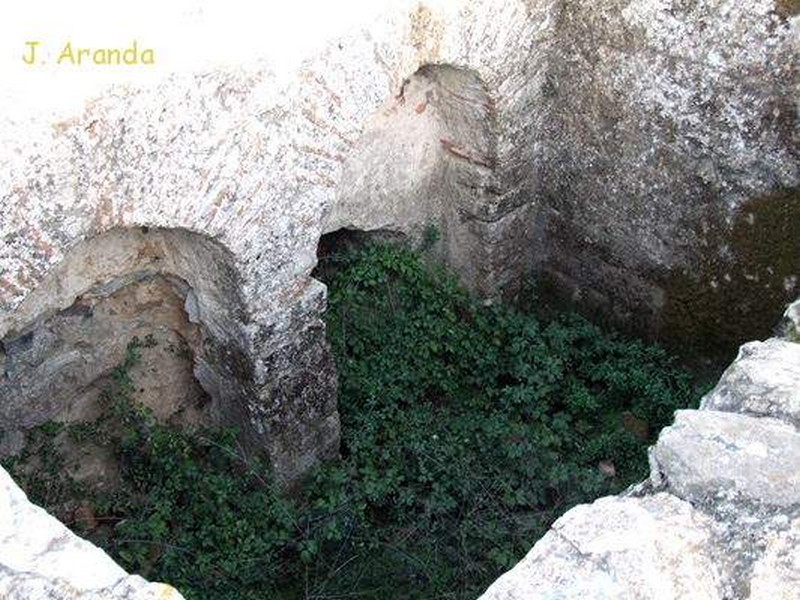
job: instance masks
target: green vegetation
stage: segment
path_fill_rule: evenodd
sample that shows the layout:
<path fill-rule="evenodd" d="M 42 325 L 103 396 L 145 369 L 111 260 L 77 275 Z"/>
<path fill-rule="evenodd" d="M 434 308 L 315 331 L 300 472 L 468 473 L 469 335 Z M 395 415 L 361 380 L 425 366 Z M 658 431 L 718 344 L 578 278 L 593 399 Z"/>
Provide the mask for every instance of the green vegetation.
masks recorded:
<path fill-rule="evenodd" d="M 329 335 L 340 373 L 340 408 L 343 432 L 341 461 L 321 467 L 294 499 L 276 495 L 262 466 L 242 456 L 232 432 L 189 434 L 158 425 L 146 411 L 136 407 L 127 371 L 143 346 L 135 343 L 105 395 L 107 410 L 97 422 L 70 431 L 104 441 L 114 449 L 123 475 L 120 489 L 106 496 L 86 491 L 100 524 L 86 534 L 109 550 L 126 568 L 175 585 L 190 599 L 337 598 L 475 598 L 495 578 L 523 555 L 554 519 L 572 505 L 621 490 L 647 475 L 646 447 L 676 408 L 692 405 L 697 395 L 686 375 L 662 349 L 607 333 L 573 315 L 547 323 L 509 308 L 483 306 L 456 285 L 449 273 L 426 266 L 414 252 L 399 246 L 371 246 L 340 257 L 330 286 Z M 52 504 L 54 499 L 29 488 L 34 500 Z"/>

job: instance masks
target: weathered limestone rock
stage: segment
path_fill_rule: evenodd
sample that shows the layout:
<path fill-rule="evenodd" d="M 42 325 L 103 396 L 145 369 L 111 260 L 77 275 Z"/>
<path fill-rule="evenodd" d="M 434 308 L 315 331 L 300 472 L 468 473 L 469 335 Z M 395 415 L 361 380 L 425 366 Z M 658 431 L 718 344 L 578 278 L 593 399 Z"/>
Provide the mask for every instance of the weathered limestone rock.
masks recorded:
<path fill-rule="evenodd" d="M 490 586 L 480 600 L 579 599 L 659 599 L 674 598 L 723 599 L 725 594 L 721 575 L 712 558 L 713 521 L 692 508 L 690 504 L 667 494 L 661 493 L 645 498 L 603 498 L 590 505 L 579 505 L 562 516 L 521 562 Z"/>
<path fill-rule="evenodd" d="M 800 343 L 800 298 L 788 307 L 784 315 L 783 333 L 785 338 L 796 343 Z"/>
<path fill-rule="evenodd" d="M 520 273 L 528 269 L 518 248 L 525 245 L 532 216 L 517 196 L 503 194 L 502 174 L 498 170 L 498 140 L 494 102 L 478 72 L 445 65 L 425 65 L 404 81 L 398 94 L 392 97 L 370 121 L 344 164 L 338 196 L 325 227 L 328 232 L 344 227 L 350 229 L 399 231 L 416 238 L 422 237 L 426 227 L 435 226 L 442 235 L 438 253 L 461 277 L 466 284 L 487 296 L 514 285 Z"/>
<path fill-rule="evenodd" d="M 712 502 L 716 499 L 733 497 L 742 501 L 787 509 L 800 504 L 800 432 L 793 426 L 773 418 L 756 418 L 739 414 L 706 410 L 699 411 L 681 410 L 676 413 L 675 423 L 662 431 L 652 453 L 654 464 L 653 481 L 657 484 L 664 482 L 671 492 L 688 501 L 695 503 Z"/>
<path fill-rule="evenodd" d="M 57 520 L 38 507 L 30 503 L 4 470 L 0 467 L 0 597 L 6 600 L 72 600 L 79 598 L 102 600 L 181 600 L 182 596 L 173 588 L 163 584 L 149 583 L 139 576 L 130 576 L 100 549 L 76 536 Z"/>
<path fill-rule="evenodd" d="M 187 371 L 185 363 L 191 347 L 200 347 L 198 326 L 189 322 L 183 309 L 186 291 L 186 285 L 157 276 L 146 277 L 103 295 L 84 294 L 75 304 L 41 323 L 25 335 L 5 340 L 4 378 L 0 382 L 0 396 L 10 399 L 0 406 L 0 422 L 25 424 L 40 422 L 66 413 L 79 417 L 98 390 L 79 386 L 69 389 L 75 382 L 93 382 L 123 361 L 127 344 L 136 338 L 153 346 L 141 356 L 144 362 L 138 371 L 149 371 L 149 377 L 138 376 L 137 398 L 152 409 L 163 420 L 192 403 L 192 396 L 197 396 L 196 384 L 191 377 L 191 360 Z M 173 383 L 165 395 L 158 383 Z"/>
<path fill-rule="evenodd" d="M 786 341 L 773 338 L 763 342 L 749 342 L 741 347 L 737 358 L 725 372 L 716 386 L 703 400 L 701 405 L 702 409 L 742 413 L 757 416 L 769 416 L 782 419 L 800 428 L 800 345 Z"/>
<path fill-rule="evenodd" d="M 176 283 L 193 337 L 193 375 L 211 399 L 212 418 L 242 426 L 244 440 L 267 451 L 279 479 L 295 482 L 312 464 L 336 454 L 338 435 L 334 371 L 321 322 L 326 290 L 311 277 L 320 235 L 345 227 L 388 230 L 416 238 L 432 222 L 443 231 L 438 252 L 470 285 L 489 297 L 514 288 L 533 268 L 556 294 L 632 328 L 680 340 L 721 341 L 715 351 L 771 330 L 776 309 L 796 297 L 800 273 L 798 123 L 798 19 L 795 3 L 769 0 L 677 2 L 670 0 L 514 0 L 398 1 L 375 21 L 342 36 L 321 39 L 321 50 L 280 76 L 258 55 L 240 70 L 175 75 L 153 87 L 111 89 L 69 120 L 1 118 L 0 169 L 0 427 L 4 452 L 19 447 L 25 429 L 70 409 L 75 388 L 92 384 L 111 363 L 63 320 L 82 318 L 106 299 L 159 276 Z M 725 412 L 682 413 L 656 446 L 654 479 L 684 497 L 704 501 L 723 492 L 788 512 L 798 502 L 797 430 L 773 417 L 792 420 L 794 401 L 782 378 L 776 399 L 718 391 L 719 408 L 769 415 L 758 418 Z M 582 566 L 596 591 L 561 572 L 566 591 L 626 598 L 653 592 L 649 563 L 676 576 L 677 587 L 696 572 L 700 597 L 719 594 L 716 576 L 707 566 L 706 521 L 676 499 L 658 497 L 597 502 L 600 520 L 584 507 L 548 538 L 556 563 Z M 30 596 L 71 574 L 48 570 L 38 579 L 17 563 L 4 566 L 3 586 Z M 140 585 L 117 572 L 99 584 L 103 590 Z M 665 547 L 656 533 L 657 522 L 677 526 Z M 602 518 L 620 527 L 616 539 L 599 534 Z M 649 533 L 638 541 L 623 528 L 624 519 Z M 748 380 L 773 393 L 742 357 Z M 610 555 L 608 573 L 595 558 Z M 769 581 L 769 557 L 758 581 Z M 623 560 L 641 569 L 624 573 Z M 135 331 L 118 322 L 111 331 Z"/>
<path fill-rule="evenodd" d="M 296 482 L 311 465 L 337 454 L 339 425 L 335 404 L 336 379 L 320 316 L 325 307 L 325 288 L 311 277 L 320 235 L 340 227 L 393 228 L 415 237 L 431 222 L 442 229 L 441 255 L 487 295 L 517 280 L 531 254 L 525 251 L 536 179 L 529 159 L 536 150 L 539 96 L 553 24 L 545 2 L 434 2 L 431 6 L 403 0 L 375 21 L 342 36 L 321 39 L 320 50 L 289 73 L 275 71 L 257 54 L 237 71 L 176 74 L 151 87 L 115 88 L 88 103 L 84 113 L 54 124 L 33 114 L 28 121 L 3 117 L 0 140 L 0 325 L 2 380 L 4 451 L 20 446 L 20 431 L 59 415 L 71 390 L 91 384 L 96 372 L 85 368 L 92 353 L 75 347 L 37 356 L 22 373 L 19 345 L 48 322 L 92 294 L 103 294 L 144 277 L 162 276 L 185 283 L 185 310 L 202 335 L 194 353 L 194 375 L 211 400 L 211 415 L 241 428 L 248 445 L 265 449 L 280 480 Z M 36 408 L 22 416 L 23 399 L 32 400 Z"/>
<path fill-rule="evenodd" d="M 142 385 L 135 396 L 146 405 L 149 388 L 184 386 L 184 392 L 210 396 L 210 405 L 201 409 L 187 398 L 181 403 L 178 391 L 156 411 L 165 420 L 179 408 L 175 402 L 197 413 L 195 418 L 183 411 L 187 421 L 238 427 L 247 448 L 266 450 L 279 480 L 291 484 L 311 465 L 338 452 L 338 416 L 335 403 L 336 377 L 319 316 L 322 309 L 322 286 L 308 279 L 293 290 L 296 304 L 288 304 L 281 328 L 263 323 L 246 307 L 235 257 L 217 241 L 183 229 L 130 227 L 111 229 L 82 242 L 77 242 L 43 278 L 16 311 L 0 318 L 0 325 L 7 327 L 2 343 L 4 360 L 0 381 L 0 431 L 5 432 L 3 448 L 7 453 L 20 445 L 20 432 L 50 420 L 69 421 L 82 414 L 90 421 L 92 397 L 98 389 L 95 383 L 120 362 L 132 337 L 151 337 L 165 353 L 173 343 L 176 356 L 184 351 L 192 357 L 188 374 L 177 360 L 174 368 L 150 352 L 152 385 Z"/>
<path fill-rule="evenodd" d="M 98 589 L 86 589 L 74 586 L 62 580 L 58 580 L 28 572 L 14 572 L 0 565 L 0 593 L 5 600 L 74 600 L 78 598 L 82 600 L 179 600 L 183 597 L 178 591 L 167 585 L 149 583 L 139 576 L 126 576 L 112 585 Z"/>
<path fill-rule="evenodd" d="M 800 162 L 797 151 L 800 132 L 796 103 L 800 82 L 794 66 L 800 57 L 800 25 L 795 4 L 769 0 L 680 2 L 669 0 L 567 0 L 554 7 L 555 35 L 544 86 L 547 117 L 538 133 L 543 143 L 536 158 L 541 225 L 546 232 L 538 238 L 536 264 L 544 283 L 539 288 L 626 327 L 667 337 L 686 352 L 719 353 L 727 360 L 742 341 L 767 337 L 782 306 L 797 296 L 800 279 Z"/>
<path fill-rule="evenodd" d="M 514 290 L 534 267 L 558 293 L 643 331 L 710 340 L 755 335 L 773 303 L 796 294 L 800 257 L 796 189 L 799 181 L 795 113 L 798 20 L 765 0 L 745 4 L 724 0 L 675 5 L 664 0 L 547 1 L 396 1 L 376 19 L 342 35 L 321 38 L 318 50 L 281 74 L 267 65 L 276 49 L 257 53 L 239 70 L 174 75 L 150 87 L 115 88 L 87 103 L 84 113 L 55 123 L 39 116 L 2 118 L 0 163 L 0 340 L 11 345 L 91 291 L 157 273 L 186 282 L 186 310 L 204 332 L 193 373 L 212 400 L 213 414 L 241 425 L 252 445 L 265 447 L 281 480 L 297 480 L 307 466 L 336 454 L 338 426 L 334 400 L 336 379 L 321 320 L 326 290 L 311 277 L 320 235 L 345 227 L 388 230 L 416 238 L 432 223 L 442 230 L 438 253 L 473 287 L 490 298 Z M 63 355 L 66 363 L 45 360 L 36 367 L 60 390 L 80 360 L 79 354 Z M 21 430 L 33 424 L 8 417 L 4 448 L 18 447 Z M 9 378 L 0 394 L 3 405 L 11 400 L 26 382 Z M 749 320 L 732 317 L 723 307 L 740 307 Z M 0 369 L 16 363 L 0 347 Z"/>
<path fill-rule="evenodd" d="M 750 582 L 750 600 L 792 600 L 798 597 L 800 589 L 800 519 L 794 521 L 789 529 L 783 532 L 770 534 L 768 539 L 767 546 L 762 558 L 755 564 L 752 578 Z"/>

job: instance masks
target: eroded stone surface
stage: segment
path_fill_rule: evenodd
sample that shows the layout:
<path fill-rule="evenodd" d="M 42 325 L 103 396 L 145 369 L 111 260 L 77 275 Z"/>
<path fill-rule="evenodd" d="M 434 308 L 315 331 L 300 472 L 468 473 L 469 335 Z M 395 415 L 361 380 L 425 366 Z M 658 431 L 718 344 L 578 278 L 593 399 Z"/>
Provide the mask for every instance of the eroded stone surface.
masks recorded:
<path fill-rule="evenodd" d="M 309 465 L 335 454 L 338 425 L 334 402 L 335 378 L 320 317 L 325 305 L 324 287 L 310 278 L 321 233 L 341 227 L 388 228 L 414 236 L 432 219 L 444 229 L 443 255 L 479 291 L 491 296 L 526 275 L 531 263 L 563 297 L 639 330 L 707 341 L 754 335 L 773 326 L 771 308 L 795 297 L 799 280 L 797 98 L 798 19 L 784 2 L 605 0 L 600 2 L 459 0 L 448 2 L 400 2 L 374 22 L 337 39 L 322 40 L 322 50 L 282 79 L 261 62 L 240 70 L 177 75 L 153 88 L 111 90 L 66 122 L 3 122 L 0 175 L 0 339 L 18 340 L 92 289 L 116 285 L 141 272 L 181 278 L 187 285 L 185 312 L 206 332 L 193 369 L 221 419 L 248 424 L 246 435 L 266 447 L 280 476 L 296 480 Z M 798 496 L 796 430 L 774 419 L 708 411 L 680 415 L 653 455 L 671 490 L 702 501 L 724 490 L 754 502 L 787 508 Z M 594 555 L 609 550 L 636 562 L 635 547 L 667 571 L 705 564 L 705 529 L 676 528 L 675 548 L 698 550 L 688 562 L 660 563 L 653 535 L 638 542 L 621 527 L 617 538 L 602 537 L 596 519 L 582 509 L 577 513 L 595 528 L 566 538 L 553 531 L 554 561 L 582 561 L 599 594 L 636 594 L 618 586 L 623 577 L 648 577 L 647 573 L 598 572 Z M 658 519 L 685 524 L 687 513 L 664 508 L 673 500 L 597 502 L 601 515 L 620 526 L 620 514 L 651 534 Z M 0 350 L 0 377 L 14 366 L 15 357 Z M 711 597 L 718 592 L 707 571 L 699 589 Z M 565 574 L 555 574 L 586 596 L 594 592 Z M 11 424 L 10 443 L 19 445 L 19 424 Z"/>
<path fill-rule="evenodd" d="M 794 521 L 788 530 L 778 533 L 774 533 L 769 536 L 765 553 L 754 566 L 753 575 L 750 585 L 750 600 L 794 600 L 800 593 L 800 519 Z"/>
<path fill-rule="evenodd" d="M 713 521 L 692 508 L 690 504 L 663 492 L 647 498 L 603 498 L 590 505 L 579 505 L 562 516 L 521 562 L 499 579 L 481 596 L 483 600 L 578 599 L 651 599 L 674 598 L 721 599 L 725 597 L 722 577 L 711 555 Z"/>
<path fill-rule="evenodd" d="M 168 423 L 186 431 L 217 424 L 211 413 L 221 411 L 221 406 L 214 407 L 193 374 L 195 353 L 202 353 L 203 334 L 199 325 L 189 322 L 184 307 L 188 288 L 185 282 L 164 277 L 140 274 L 134 282 L 84 294 L 70 307 L 48 319 L 17 339 L 5 342 L 6 361 L 5 375 L 0 381 L 0 396 L 8 399 L 0 405 L 0 430 L 9 441 L 0 450 L 0 456 L 17 454 L 21 450 L 27 429 L 49 422 L 73 425 L 93 423 L 109 410 L 109 399 L 103 394 L 114 387 L 112 371 L 134 354 L 138 357 L 125 369 L 133 389 L 127 398 L 133 403 L 147 408 L 159 423 Z M 78 440 L 62 428 L 52 441 L 72 479 L 101 490 L 113 488 L 118 484 L 119 464 L 113 449 L 91 438 Z M 35 460 L 24 467 L 26 471 L 40 469 L 41 465 Z M 22 438 L 15 446 L 17 434 Z"/>
<path fill-rule="evenodd" d="M 706 410 L 700 411 L 682 410 L 676 412 L 675 423 L 662 431 L 653 450 L 655 463 L 653 480 L 660 485 L 662 477 L 670 491 L 687 500 L 699 503 L 707 503 L 731 497 L 741 501 L 788 509 L 800 503 L 800 432 L 791 425 L 773 418 L 756 418 L 739 414 Z"/>
<path fill-rule="evenodd" d="M 701 402 L 701 409 L 743 413 L 758 416 L 769 416 L 782 419 L 800 428 L 800 344 L 773 338 L 763 342 L 749 342 L 741 347 L 737 358 L 725 372 L 716 386 Z"/>
<path fill-rule="evenodd" d="M 783 333 L 785 338 L 796 343 L 800 343 L 800 299 L 789 305 L 784 315 Z"/>
<path fill-rule="evenodd" d="M 132 371 L 136 392 L 136 400 L 152 409 L 159 420 L 166 421 L 179 412 L 184 412 L 188 424 L 202 421 L 195 408 L 202 393 L 192 375 L 192 352 L 201 348 L 199 327 L 189 322 L 184 311 L 186 284 L 157 277 L 144 277 L 107 295 L 87 293 L 82 295 L 73 305 L 22 335 L 4 341 L 5 355 L 4 377 L 0 381 L 0 396 L 8 399 L 0 405 L 0 424 L 15 424 L 23 428 L 52 419 L 69 421 L 90 420 L 97 417 L 98 385 L 92 385 L 125 359 L 127 346 L 137 340 L 148 348 Z"/>
<path fill-rule="evenodd" d="M 399 1 L 377 19 L 341 36 L 320 40 L 320 51 L 281 77 L 256 59 L 241 69 L 175 75 L 151 88 L 115 88 L 88 104 L 83 114 L 58 123 L 5 121 L 0 171 L 0 339 L 24 334 L 37 322 L 67 308 L 86 290 L 144 268 L 183 278 L 191 288 L 187 305 L 210 334 L 193 371 L 226 418 L 246 425 L 254 442 L 266 445 L 284 480 L 298 479 L 305 466 L 336 454 L 335 378 L 320 317 L 325 304 L 324 287 L 311 278 L 320 234 L 342 227 L 397 230 L 414 238 L 432 221 L 443 231 L 439 252 L 475 288 L 489 297 L 517 287 L 533 265 L 585 309 L 608 313 L 635 328 L 717 339 L 695 323 L 678 323 L 682 314 L 719 327 L 719 307 L 742 306 L 748 315 L 767 314 L 759 294 L 768 288 L 770 302 L 796 288 L 797 234 L 792 189 L 798 185 L 795 108 L 798 21 L 775 13 L 771 0 L 743 4 L 724 0 L 675 5 L 663 0 L 609 0 L 589 5 L 572 0 L 415 2 Z M 163 239 L 156 254 L 139 240 L 101 242 L 115 231 L 137 232 L 145 226 Z M 736 303 L 717 293 L 709 304 L 707 290 L 736 288 Z M 749 254 L 731 268 L 725 252 Z M 681 269 L 706 265 L 686 281 Z M 122 254 L 116 247 L 142 249 L 142 254 Z M 190 232 L 204 242 L 185 244 Z M 163 265 L 153 265 L 155 255 L 168 257 Z M 699 261 L 708 254 L 721 261 Z"/>
<path fill-rule="evenodd" d="M 117 600 L 181 600 L 182 596 L 173 588 L 163 584 L 149 583 L 139 576 L 130 576 L 100 549 L 76 536 L 62 524 L 39 507 L 30 503 L 4 470 L 0 467 L 0 597 L 9 600 L 71 600 L 78 598 Z"/>
<path fill-rule="evenodd" d="M 188 409 L 178 421 L 237 427 L 246 446 L 253 451 L 265 450 L 280 480 L 291 484 L 311 465 L 336 455 L 338 448 L 338 417 L 335 401 L 336 377 L 320 318 L 324 303 L 322 286 L 308 279 L 298 284 L 286 298 L 282 326 L 266 322 L 245 303 L 236 258 L 216 240 L 182 229 L 136 227 L 110 230 L 75 245 L 4 322 L 8 330 L 2 339 L 4 350 L 3 371 L 0 380 L 0 431 L 6 432 L 3 450 L 7 452 L 20 448 L 19 433 L 49 420 L 68 421 L 82 414 L 90 416 L 92 399 L 101 385 L 94 383 L 122 360 L 127 344 L 136 336 L 143 341 L 149 334 L 159 346 L 146 353 L 151 377 L 134 395 L 145 404 L 158 405 L 155 415 L 167 418 L 179 409 Z M 208 407 L 194 407 L 186 394 L 211 397 Z M 178 388 L 167 403 L 152 395 L 165 387 Z M 156 281 L 166 282 L 156 294 Z M 188 365 L 179 358 L 186 350 Z M 170 360 L 158 360 L 159 352 Z"/>
<path fill-rule="evenodd" d="M 554 10 L 556 37 L 545 83 L 547 117 L 539 134 L 545 142 L 537 158 L 543 235 L 537 256 L 537 270 L 560 299 L 572 300 L 579 308 L 608 318 L 625 327 L 670 337 L 681 350 L 721 353 L 726 360 L 741 342 L 768 336 L 783 305 L 796 297 L 800 271 L 798 127 L 795 102 L 800 80 L 791 66 L 798 61 L 798 20 L 777 15 L 772 0 L 679 2 L 668 0 L 608 0 L 590 3 L 568 0 Z"/>

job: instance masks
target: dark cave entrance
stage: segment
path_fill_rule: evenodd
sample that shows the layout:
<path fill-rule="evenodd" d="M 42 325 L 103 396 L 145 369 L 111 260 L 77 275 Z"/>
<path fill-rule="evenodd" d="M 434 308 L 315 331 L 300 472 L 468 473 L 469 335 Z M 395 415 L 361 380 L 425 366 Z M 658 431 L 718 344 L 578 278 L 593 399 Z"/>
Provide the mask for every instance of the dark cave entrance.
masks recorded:
<path fill-rule="evenodd" d="M 322 235 L 319 240 L 317 248 L 317 264 L 311 274 L 316 279 L 328 285 L 336 274 L 341 263 L 341 257 L 349 253 L 373 244 L 403 244 L 408 243 L 409 239 L 405 234 L 388 229 L 364 230 L 352 228 L 341 228 Z"/>

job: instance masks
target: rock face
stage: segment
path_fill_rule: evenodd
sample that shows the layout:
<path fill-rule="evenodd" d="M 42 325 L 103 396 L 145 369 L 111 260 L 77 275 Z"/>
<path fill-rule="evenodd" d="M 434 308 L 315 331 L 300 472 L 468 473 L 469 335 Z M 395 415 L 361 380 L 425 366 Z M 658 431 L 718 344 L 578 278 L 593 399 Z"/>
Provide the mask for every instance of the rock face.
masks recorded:
<path fill-rule="evenodd" d="M 800 427 L 800 344 L 774 338 L 763 342 L 750 342 L 740 348 L 739 356 L 725 372 L 717 385 L 702 401 L 702 408 L 707 409 L 743 413 L 758 416 L 771 416 L 782 419 L 796 427 Z"/>
<path fill-rule="evenodd" d="M 147 582 L 139 576 L 130 576 L 102 551 L 73 534 L 62 524 L 42 509 L 30 503 L 4 470 L 0 467 L 0 597 L 9 600 L 72 600 L 76 598 L 98 600 L 182 600 L 181 594 L 168 585 Z"/>
<path fill-rule="evenodd" d="M 246 309 L 235 259 L 219 242 L 179 228 L 113 228 L 73 246 L 12 315 L 6 316 L 7 335 L 2 339 L 3 357 L 0 384 L 0 429 L 5 433 L 2 448 L 7 454 L 21 446 L 24 430 L 48 421 L 90 420 L 97 384 L 124 357 L 127 344 L 135 337 L 152 339 L 159 351 L 143 354 L 150 359 L 135 398 L 148 405 L 148 399 L 163 421 L 181 409 L 183 422 L 238 426 L 250 450 L 265 449 L 280 480 L 290 484 L 312 464 L 336 454 L 338 447 L 338 417 L 335 404 L 335 373 L 319 319 L 293 317 L 271 336 L 269 326 L 258 327 Z M 302 314 L 318 315 L 323 302 L 321 285 L 309 280 L 306 287 L 294 291 L 301 305 L 286 307 Z M 171 399 L 163 402 L 159 392 L 170 388 Z M 211 400 L 207 407 L 198 403 L 207 393 Z"/>
<path fill-rule="evenodd" d="M 281 76 L 264 62 L 250 61 L 240 69 L 176 75 L 150 87 L 115 88 L 87 104 L 84 113 L 58 122 L 4 118 L 0 135 L 0 389 L 5 449 L 16 447 L 25 428 L 60 414 L 67 390 L 90 385 L 95 374 L 84 367 L 93 353 L 67 343 L 57 351 L 40 340 L 54 320 L 141 278 L 161 276 L 177 282 L 189 322 L 198 327 L 192 373 L 211 399 L 211 418 L 239 425 L 249 446 L 266 450 L 281 481 L 296 482 L 311 465 L 337 453 L 336 377 L 320 317 L 325 305 L 325 288 L 311 276 L 321 235 L 342 229 L 379 230 L 418 239 L 430 224 L 442 232 L 435 251 L 472 287 L 489 298 L 513 293 L 533 273 L 542 291 L 646 333 L 683 341 L 720 340 L 718 351 L 765 333 L 772 324 L 772 311 L 795 295 L 800 268 L 796 95 L 799 21 L 788 3 L 729 1 L 608 0 L 587 4 L 571 0 L 396 1 L 378 19 L 341 36 L 321 39 L 321 49 Z M 30 399 L 34 409 L 23 418 L 18 408 Z M 28 343 L 43 354 L 22 356 Z"/>
<path fill-rule="evenodd" d="M 198 326 L 189 322 L 184 311 L 185 284 L 157 276 L 146 277 L 113 291 L 105 290 L 106 295 L 86 293 L 73 305 L 39 324 L 27 334 L 6 342 L 3 369 L 6 375 L 0 383 L 0 396 L 10 398 L 0 408 L 0 422 L 26 424 L 63 416 L 68 420 L 96 417 L 87 408 L 95 404 L 99 390 L 96 386 L 68 388 L 75 381 L 95 382 L 124 359 L 127 344 L 136 338 L 153 349 L 142 354 L 143 364 L 139 365 L 135 379 L 138 399 L 151 408 L 161 420 L 167 420 L 179 411 L 193 412 L 202 395 L 192 375 L 191 348 L 200 346 Z M 169 382 L 169 388 L 158 387 Z M 196 416 L 189 421 L 202 420 Z"/>
<path fill-rule="evenodd" d="M 720 600 L 743 599 L 796 599 L 800 590 L 800 477 L 800 436 L 792 406 L 800 386 L 793 370 L 800 364 L 794 352 L 798 345 L 776 339 L 746 344 L 714 390 L 704 399 L 700 410 L 677 411 L 675 423 L 662 431 L 651 453 L 651 478 L 618 497 L 605 498 L 567 511 L 519 564 L 492 584 L 480 600 L 514 600 L 590 598 L 611 599 L 711 598 Z"/>
<path fill-rule="evenodd" d="M 73 410 L 78 389 L 90 389 L 107 371 L 125 340 L 153 316 L 153 311 L 103 324 L 103 309 L 154 281 L 169 281 L 173 321 L 192 352 L 191 373 L 210 400 L 207 419 L 239 426 L 247 446 L 267 453 L 281 482 L 297 482 L 312 465 L 337 453 L 336 375 L 321 322 L 326 289 L 311 276 L 321 235 L 343 229 L 380 230 L 417 239 L 432 224 L 443 234 L 435 250 L 472 287 L 489 298 L 513 293 L 530 274 L 537 274 L 541 291 L 643 333 L 677 341 L 698 353 L 724 352 L 746 339 L 766 336 L 780 307 L 796 296 L 800 276 L 800 214 L 797 106 L 800 21 L 796 2 L 712 0 L 606 0 L 590 3 L 573 0 L 398 0 L 380 19 L 322 44 L 322 49 L 283 77 L 263 63 L 174 76 L 150 88 L 115 88 L 86 104 L 84 113 L 58 122 L 2 119 L 0 169 L 0 451 L 13 452 L 24 440 L 24 430 Z M 702 597 L 742 597 L 791 589 L 796 578 L 786 548 L 794 548 L 797 499 L 796 369 L 787 362 L 758 374 L 748 361 L 791 361 L 796 354 L 785 341 L 746 350 L 701 413 L 683 413 L 655 446 L 652 485 L 674 495 L 604 501 L 564 519 L 523 564 L 551 555 L 549 566 L 531 567 L 530 578 L 507 575 L 485 597 L 534 597 L 537 580 L 557 597 L 578 589 L 605 597 L 662 597 L 644 571 L 624 573 L 623 562 L 670 576 L 676 595 L 691 589 Z M 54 594 L 68 573 L 44 569 L 50 562 L 13 550 L 34 563 L 4 564 L 3 593 Z M 115 570 L 90 592 L 136 595 L 139 584 Z M 607 522 L 620 526 L 639 522 L 647 536 L 609 539 L 596 530 Z M 788 340 L 797 341 L 797 305 L 789 311 Z M 555 565 L 566 571 L 562 583 L 544 584 Z M 579 571 L 598 585 L 595 593 L 580 585 Z M 636 576 L 641 595 L 626 591 Z M 766 518 L 763 531 L 747 523 Z M 662 539 L 660 523 L 674 530 Z"/>
<path fill-rule="evenodd" d="M 800 223 L 797 98 L 800 80 L 790 65 L 797 63 L 799 44 L 796 3 L 774 3 L 770 0 L 680 2 L 668 0 L 608 0 L 590 3 L 566 0 L 554 12 L 556 34 L 544 86 L 548 116 L 539 135 L 545 146 L 537 158 L 542 235 L 535 267 L 553 294 L 619 324 L 681 343 L 680 348 L 728 357 L 742 341 L 767 337 L 782 306 L 797 296 L 800 267 Z"/>
<path fill-rule="evenodd" d="M 370 120 L 344 163 L 338 196 L 325 226 L 326 230 L 348 229 L 397 231 L 418 239 L 423 237 L 427 227 L 435 226 L 441 235 L 438 256 L 459 273 L 465 283 L 483 295 L 490 296 L 502 289 L 515 286 L 520 273 L 527 271 L 526 254 L 518 252 L 530 236 L 531 210 L 517 193 L 507 194 L 498 159 L 498 137 L 495 103 L 478 72 L 446 65 L 425 65 L 403 81 L 397 94 L 389 99 Z"/>
<path fill-rule="evenodd" d="M 436 8 L 399 3 L 396 10 L 361 30 L 333 40 L 289 76 L 280 76 L 260 63 L 238 70 L 173 76 L 153 88 L 115 89 L 87 104 L 85 113 L 59 123 L 4 121 L 0 159 L 0 355 L 5 450 L 19 446 L 21 432 L 65 411 L 72 390 L 90 385 L 99 370 L 85 368 L 96 352 L 68 344 L 39 344 L 52 322 L 83 305 L 87 297 L 103 296 L 144 278 L 159 276 L 178 282 L 188 320 L 200 330 L 194 352 L 193 374 L 211 399 L 211 417 L 240 426 L 249 447 L 265 449 L 280 480 L 294 483 L 311 466 L 337 453 L 339 424 L 335 404 L 336 377 L 320 316 L 325 306 L 325 287 L 311 277 L 321 234 L 344 227 L 381 228 L 417 236 L 431 222 L 443 230 L 440 252 L 485 294 L 517 277 L 529 257 L 522 241 L 529 230 L 534 177 L 527 157 L 534 151 L 535 128 L 518 127 L 533 106 L 544 71 L 545 54 L 518 47 L 520 38 L 547 45 L 549 13 L 518 0 L 499 9 L 491 2 L 446 4 Z M 409 127 L 415 117 L 419 121 L 404 138 L 380 139 Z M 401 153 L 405 142 L 421 144 Z M 42 353 L 25 354 L 29 345 Z"/>

